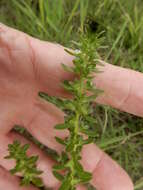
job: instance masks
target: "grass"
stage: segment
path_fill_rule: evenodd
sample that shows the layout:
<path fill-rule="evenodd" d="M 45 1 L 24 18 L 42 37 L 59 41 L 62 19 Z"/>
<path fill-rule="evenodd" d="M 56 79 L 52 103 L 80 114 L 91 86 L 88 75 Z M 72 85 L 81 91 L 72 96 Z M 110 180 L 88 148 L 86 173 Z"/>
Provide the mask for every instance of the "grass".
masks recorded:
<path fill-rule="evenodd" d="M 113 64 L 143 72 L 143 1 L 141 0 L 101 0 L 73 0 L 75 1 L 67 0 L 32 0 L 0 0 L 0 21 L 40 39 L 61 43 L 66 46 L 69 46 L 71 40 L 78 40 L 79 28 L 83 31 L 86 25 L 93 20 L 94 22 L 94 28 L 97 32 L 104 31 L 105 40 L 104 44 L 106 48 L 101 52 L 102 58 Z M 99 123 L 98 129 L 101 135 L 101 139 L 98 139 L 97 144 L 117 161 L 131 176 L 135 184 L 135 190 L 143 190 L 143 126 L 143 120 L 140 118 L 127 113 L 123 113 L 108 106 L 98 106 L 97 112 Z"/>

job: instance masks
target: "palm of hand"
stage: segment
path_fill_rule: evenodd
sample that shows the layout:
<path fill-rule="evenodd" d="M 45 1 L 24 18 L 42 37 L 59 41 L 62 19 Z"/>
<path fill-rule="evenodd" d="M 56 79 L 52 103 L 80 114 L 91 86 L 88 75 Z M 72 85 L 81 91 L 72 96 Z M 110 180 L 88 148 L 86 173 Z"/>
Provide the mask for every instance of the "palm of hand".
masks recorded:
<path fill-rule="evenodd" d="M 42 102 L 38 96 L 38 92 L 41 91 L 47 92 L 51 95 L 59 95 L 66 96 L 65 92 L 61 90 L 59 83 L 64 78 L 69 78 L 73 76 L 67 76 L 62 70 L 59 63 L 71 63 L 72 57 L 69 57 L 64 51 L 63 47 L 48 43 L 39 41 L 24 34 L 9 28 L 2 25 L 0 28 L 0 88 L 0 127 L 1 135 L 0 142 L 2 145 L 0 148 L 0 164 L 2 168 L 0 170 L 0 188 L 4 187 L 4 188 L 16 190 L 19 189 L 18 181 L 18 177 L 11 177 L 6 171 L 12 167 L 14 163 L 8 161 L 2 158 L 7 154 L 7 145 L 13 142 L 14 139 L 19 139 L 24 143 L 28 141 L 13 132 L 10 131 L 16 123 L 27 128 L 31 133 L 35 137 L 41 142 L 49 147 L 59 151 L 63 148 L 54 141 L 54 136 L 59 136 L 64 137 L 66 133 L 59 133 L 52 127 L 57 123 L 63 123 L 63 113 L 54 106 L 48 103 Z M 82 152 L 83 157 L 82 161 L 86 169 L 93 172 L 93 179 L 92 184 L 96 185 L 97 189 L 101 189 L 105 190 L 108 189 L 133 190 L 132 185 L 126 173 L 114 162 L 105 154 L 94 145 L 87 145 Z M 51 169 L 54 162 L 42 153 L 38 148 L 32 145 L 29 154 L 40 154 L 40 159 L 38 163 L 39 168 L 45 172 L 42 175 L 44 181 L 47 186 L 57 188 L 58 184 L 57 180 L 53 177 Z M 113 181 L 110 170 L 114 171 L 116 176 Z M 79 187 L 79 189 L 84 189 L 84 187 Z M 34 189 L 30 186 L 30 190 Z M 28 188 L 20 188 L 24 190 Z"/>

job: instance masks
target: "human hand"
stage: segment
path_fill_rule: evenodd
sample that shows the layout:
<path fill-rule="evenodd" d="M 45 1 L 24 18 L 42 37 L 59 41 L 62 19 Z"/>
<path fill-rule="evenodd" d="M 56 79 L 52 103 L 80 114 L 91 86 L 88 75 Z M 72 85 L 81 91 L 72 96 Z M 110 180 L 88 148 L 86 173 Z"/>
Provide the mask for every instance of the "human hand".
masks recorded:
<path fill-rule="evenodd" d="M 30 187 L 19 187 L 19 180 L 18 176 L 11 176 L 8 172 L 15 164 L 11 161 L 3 159 L 8 154 L 7 150 L 7 146 L 12 143 L 14 139 L 18 139 L 25 144 L 27 142 L 31 144 L 29 154 L 40 155 L 38 163 L 38 168 L 43 171 L 42 177 L 46 186 L 56 189 L 58 188 L 58 182 L 52 174 L 52 166 L 55 162 L 49 158 L 40 150 L 36 146 L 17 134 L 11 131 L 11 130 L 15 124 L 23 126 L 36 138 L 43 144 L 60 152 L 63 148 L 55 141 L 54 136 L 59 136 L 64 137 L 66 133 L 59 133 L 53 126 L 64 121 L 64 116 L 62 112 L 52 104 L 43 102 L 38 96 L 38 92 L 42 91 L 46 92 L 50 95 L 61 96 L 68 96 L 60 86 L 60 82 L 65 79 L 74 77 L 64 72 L 61 66 L 61 63 L 68 64 L 66 63 L 72 64 L 73 57 L 68 55 L 65 51 L 63 47 L 59 45 L 41 41 L 33 38 L 23 33 L 0 24 L 0 29 L 0 99 L 0 166 L 0 189 L 6 188 L 8 190 L 33 190 L 36 188 Z M 106 92 L 102 97 L 98 98 L 98 102 L 108 104 L 123 110 L 139 115 L 143 114 L 141 107 L 134 106 L 130 107 L 130 102 L 140 106 L 141 94 L 139 94 L 139 90 L 134 91 L 133 86 L 140 88 L 139 83 L 143 82 L 143 78 L 141 74 L 136 72 L 116 67 L 105 63 L 104 72 L 95 77 L 95 84 Z M 103 152 L 94 144 L 90 144 L 85 146 L 82 151 L 82 162 L 86 170 L 87 170 L 93 173 L 93 178 L 91 182 L 98 190 L 133 190 L 132 182 L 126 173 L 119 165 Z M 78 190 L 84 190 L 84 187 L 80 186 Z M 133 84 L 129 81 L 133 80 Z M 125 78 L 125 83 L 123 83 Z"/>

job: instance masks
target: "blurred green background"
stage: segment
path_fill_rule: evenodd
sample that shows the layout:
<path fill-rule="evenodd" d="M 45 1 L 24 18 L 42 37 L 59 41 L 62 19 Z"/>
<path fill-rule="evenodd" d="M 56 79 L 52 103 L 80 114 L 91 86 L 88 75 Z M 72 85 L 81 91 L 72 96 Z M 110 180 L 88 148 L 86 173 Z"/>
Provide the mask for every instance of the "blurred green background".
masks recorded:
<path fill-rule="evenodd" d="M 79 29 L 84 32 L 85 28 L 90 28 L 94 33 L 104 31 L 104 35 L 105 39 L 104 44 L 106 48 L 102 50 L 101 55 L 103 59 L 113 64 L 143 72 L 143 0 L 64 0 L 0 0 L 0 21 L 10 26 L 23 31 L 37 38 L 54 42 L 57 42 L 63 45 L 70 47 L 71 41 L 74 40 L 78 41 L 79 35 Z M 98 106 L 95 112 L 97 115 L 99 123 L 99 129 L 100 137 L 97 141 L 97 144 L 122 166 L 130 175 L 135 185 L 135 189 L 139 190 L 143 190 L 143 120 L 130 114 L 119 111 L 108 106 Z"/>

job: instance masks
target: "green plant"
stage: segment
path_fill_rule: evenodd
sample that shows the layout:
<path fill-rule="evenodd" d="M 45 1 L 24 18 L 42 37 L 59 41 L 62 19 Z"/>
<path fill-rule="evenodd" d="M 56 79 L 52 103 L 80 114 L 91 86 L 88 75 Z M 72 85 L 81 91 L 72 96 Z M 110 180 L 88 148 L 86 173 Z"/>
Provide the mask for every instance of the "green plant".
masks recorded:
<path fill-rule="evenodd" d="M 95 117 L 93 117 L 93 102 L 101 91 L 96 88 L 92 81 L 94 77 L 95 72 L 98 72 L 97 67 L 99 57 L 97 52 L 97 48 L 99 48 L 100 42 L 97 35 L 88 34 L 81 36 L 80 42 L 74 42 L 76 49 L 72 51 L 66 49 L 64 50 L 76 57 L 73 61 L 73 67 L 66 65 L 62 64 L 63 69 L 68 72 L 72 72 L 75 76 L 74 80 L 70 81 L 66 80 L 62 83 L 63 88 L 71 94 L 72 94 L 72 98 L 70 99 L 61 98 L 49 96 L 49 95 L 43 92 L 39 92 L 40 97 L 55 105 L 62 110 L 65 114 L 64 123 L 56 125 L 55 128 L 58 130 L 69 130 L 69 135 L 64 139 L 55 136 L 56 141 L 64 146 L 62 153 L 59 155 L 58 162 L 53 168 L 53 173 L 56 178 L 61 181 L 61 185 L 59 190 L 75 190 L 78 184 L 85 184 L 89 183 L 92 178 L 92 174 L 84 169 L 80 162 L 81 158 L 81 150 L 85 144 L 93 143 L 95 139 L 98 135 L 95 126 L 97 122 Z M 21 171 L 24 177 L 21 184 L 28 184 L 31 182 L 37 186 L 43 185 L 40 179 L 34 176 L 42 173 L 36 169 L 31 170 L 32 168 L 26 165 L 32 164 L 30 165 L 34 167 L 38 158 L 37 156 L 28 158 L 26 154 L 29 145 L 25 145 L 21 147 L 19 142 L 15 141 L 13 145 L 9 145 L 9 150 L 10 154 L 7 158 L 16 159 L 16 167 L 10 171 L 14 174 Z M 63 174 L 60 174 L 62 170 Z"/>
<path fill-rule="evenodd" d="M 16 164 L 14 168 L 10 170 L 11 174 L 21 173 L 23 178 L 22 177 L 21 184 L 22 185 L 28 185 L 31 183 L 38 187 L 43 187 L 43 183 L 40 177 L 38 176 L 43 172 L 39 170 L 38 170 L 36 166 L 37 160 L 38 160 L 38 156 L 28 156 L 27 154 L 27 150 L 28 150 L 30 145 L 28 144 L 26 144 L 22 146 L 20 142 L 16 140 L 12 143 L 14 144 L 9 144 L 8 147 L 9 155 L 4 158 L 9 159 L 14 159 L 16 162 Z"/>
<path fill-rule="evenodd" d="M 65 121 L 63 124 L 59 124 L 54 127 L 58 130 L 63 130 L 67 129 L 69 132 L 69 136 L 64 139 L 60 139 L 59 137 L 56 137 L 56 141 L 61 144 L 65 146 L 64 150 L 60 156 L 59 163 L 53 167 L 53 173 L 57 179 L 61 180 L 61 185 L 60 190 L 75 190 L 77 184 L 82 183 L 87 183 L 91 180 L 92 176 L 90 172 L 84 171 L 84 167 L 80 164 L 81 156 L 81 150 L 85 144 L 94 143 L 94 138 L 98 135 L 95 128 L 96 120 L 93 116 L 93 112 L 92 105 L 93 102 L 101 91 L 97 90 L 93 84 L 92 79 L 94 78 L 93 73 L 97 72 L 98 55 L 96 51 L 99 45 L 99 39 L 94 35 L 87 36 L 83 35 L 80 42 L 76 44 L 77 50 L 73 51 L 65 50 L 69 53 L 75 56 L 73 63 L 74 67 L 70 67 L 66 65 L 62 65 L 65 71 L 71 72 L 75 74 L 75 78 L 73 81 L 69 81 L 65 80 L 62 85 L 64 89 L 73 95 L 73 99 L 66 99 L 48 96 L 48 95 L 40 91 L 39 95 L 46 100 L 54 104 L 65 112 Z M 60 175 L 59 171 L 65 171 L 65 175 Z M 87 96 L 87 91 L 91 93 Z"/>

